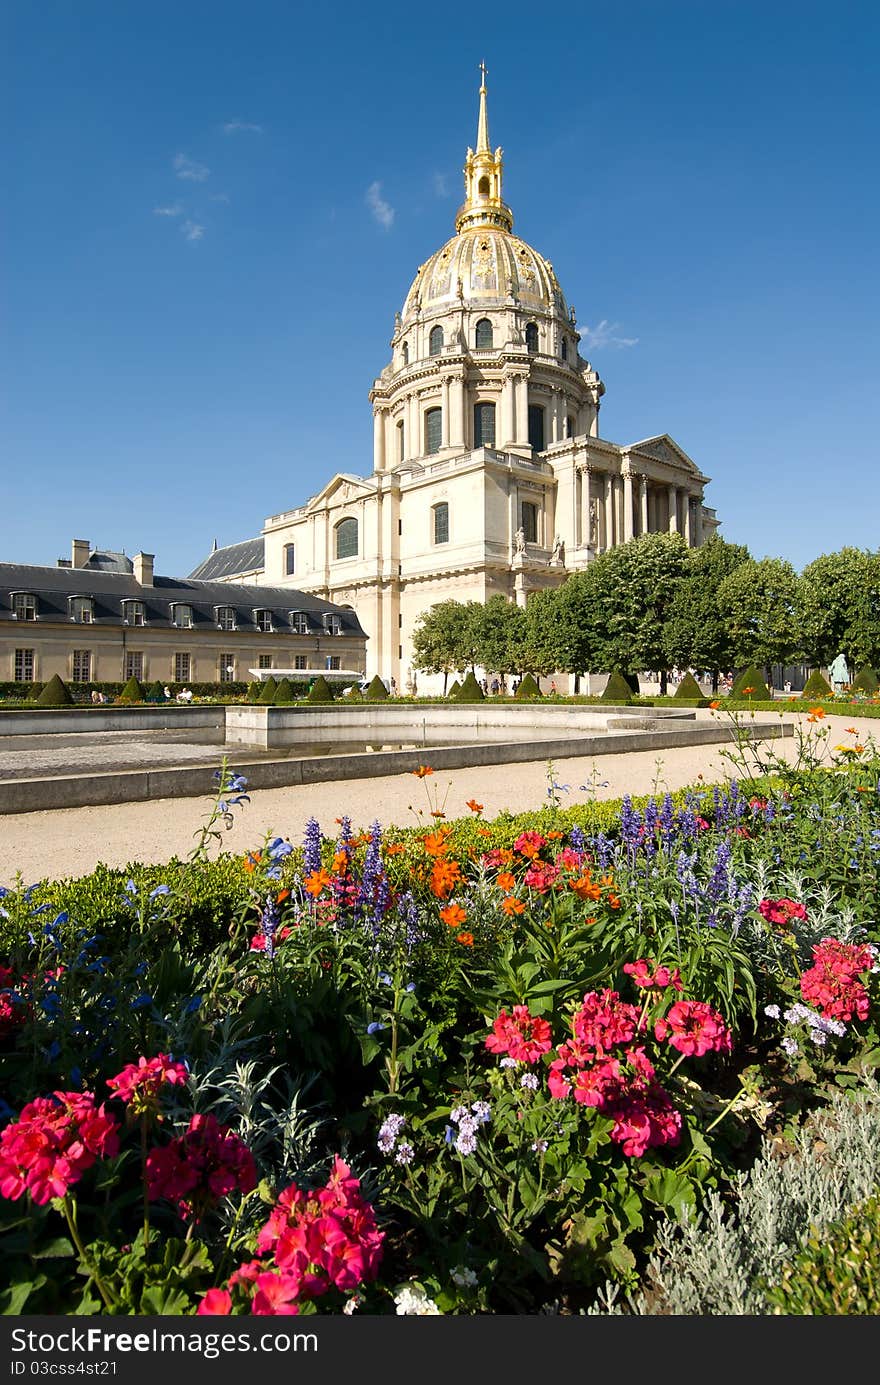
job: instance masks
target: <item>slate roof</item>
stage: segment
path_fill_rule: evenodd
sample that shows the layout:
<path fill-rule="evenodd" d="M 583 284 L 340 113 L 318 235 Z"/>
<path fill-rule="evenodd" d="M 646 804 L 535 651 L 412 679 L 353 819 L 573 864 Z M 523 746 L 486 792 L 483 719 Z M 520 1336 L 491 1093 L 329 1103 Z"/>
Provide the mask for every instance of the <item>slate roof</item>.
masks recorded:
<path fill-rule="evenodd" d="M 225 578 L 240 573 L 263 569 L 265 560 L 264 555 L 265 546 L 263 536 L 257 537 L 216 549 L 191 572 L 190 578 L 207 581 Z"/>
<path fill-rule="evenodd" d="M 121 625 L 123 618 L 122 602 L 127 599 L 144 603 L 146 624 L 172 629 L 172 603 L 185 603 L 192 607 L 193 629 L 217 628 L 216 607 L 233 607 L 237 632 L 256 630 L 254 610 L 272 610 L 276 629 L 291 634 L 289 612 L 303 612 L 309 617 L 309 633 L 322 633 L 324 613 L 339 615 L 342 635 L 361 636 L 365 634 L 354 612 L 295 589 L 223 583 L 155 575 L 153 586 L 141 586 L 132 574 L 94 570 L 90 568 L 62 568 L 0 563 L 0 624 L 23 626 L 31 623 L 14 621 L 12 593 L 27 592 L 36 597 L 38 621 L 69 621 L 69 597 L 76 596 L 92 597 L 94 625 Z"/>

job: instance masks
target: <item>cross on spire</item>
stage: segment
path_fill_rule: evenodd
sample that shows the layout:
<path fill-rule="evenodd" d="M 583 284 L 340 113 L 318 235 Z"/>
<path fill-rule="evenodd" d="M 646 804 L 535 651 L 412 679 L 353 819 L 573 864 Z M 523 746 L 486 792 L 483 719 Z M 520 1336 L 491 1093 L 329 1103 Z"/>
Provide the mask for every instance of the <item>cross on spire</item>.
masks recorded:
<path fill-rule="evenodd" d="M 485 88 L 488 70 L 483 60 L 479 65 L 481 73 L 481 88 Z"/>

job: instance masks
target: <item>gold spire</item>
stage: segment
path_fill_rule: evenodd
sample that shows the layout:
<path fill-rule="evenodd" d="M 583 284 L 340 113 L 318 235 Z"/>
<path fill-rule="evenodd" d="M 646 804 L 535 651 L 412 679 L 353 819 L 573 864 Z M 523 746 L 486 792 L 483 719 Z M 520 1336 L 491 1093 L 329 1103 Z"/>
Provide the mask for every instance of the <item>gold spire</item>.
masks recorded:
<path fill-rule="evenodd" d="M 481 227 L 494 227 L 510 232 L 513 224 L 513 215 L 502 199 L 502 150 L 499 146 L 493 153 L 489 143 L 486 82 L 487 70 L 485 63 L 480 62 L 481 82 L 479 93 L 479 110 L 476 153 L 468 147 L 464 170 L 465 188 L 465 201 L 456 216 L 456 231 Z"/>

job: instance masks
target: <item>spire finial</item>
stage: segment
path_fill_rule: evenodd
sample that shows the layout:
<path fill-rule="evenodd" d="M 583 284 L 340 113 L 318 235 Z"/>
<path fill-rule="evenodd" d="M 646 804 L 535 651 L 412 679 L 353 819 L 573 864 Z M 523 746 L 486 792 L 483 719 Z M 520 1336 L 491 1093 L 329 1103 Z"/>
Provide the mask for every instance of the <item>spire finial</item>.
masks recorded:
<path fill-rule="evenodd" d="M 479 65 L 481 73 L 481 83 L 479 92 L 480 98 L 476 151 L 477 154 L 490 152 L 486 98 L 487 90 L 486 84 L 487 70 L 485 62 L 481 61 Z"/>

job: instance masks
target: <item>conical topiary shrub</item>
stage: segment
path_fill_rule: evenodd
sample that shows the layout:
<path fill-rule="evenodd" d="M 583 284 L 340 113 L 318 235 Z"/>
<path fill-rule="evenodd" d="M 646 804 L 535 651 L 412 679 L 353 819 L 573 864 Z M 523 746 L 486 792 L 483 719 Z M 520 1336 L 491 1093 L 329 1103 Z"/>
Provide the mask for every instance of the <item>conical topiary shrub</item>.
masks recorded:
<path fill-rule="evenodd" d="M 633 694 L 631 686 L 624 675 L 618 671 L 614 671 L 610 675 L 605 688 L 601 695 L 601 699 L 618 704 L 628 705 L 631 701 Z"/>
<path fill-rule="evenodd" d="M 156 679 L 145 692 L 145 700 L 152 703 L 164 703 L 165 699 L 163 684 Z"/>
<path fill-rule="evenodd" d="M 333 701 L 333 690 L 323 675 L 318 675 L 307 695 L 306 700 L 311 703 L 324 703 Z"/>
<path fill-rule="evenodd" d="M 285 676 L 278 685 L 274 699 L 274 705 L 287 705 L 293 702 L 295 698 L 292 686 L 289 680 Z"/>
<path fill-rule="evenodd" d="M 117 702 L 124 704 L 129 704 L 137 702 L 144 702 L 146 694 L 143 687 L 136 677 L 132 675 L 125 684 L 118 697 Z"/>
<path fill-rule="evenodd" d="M 30 700 L 35 701 L 40 697 L 45 685 L 40 682 L 34 682 L 30 687 L 28 694 Z"/>
<path fill-rule="evenodd" d="M 852 689 L 872 696 L 876 695 L 880 686 L 877 675 L 870 666 L 866 666 L 857 672 L 851 685 Z"/>
<path fill-rule="evenodd" d="M 248 703 L 255 703 L 259 701 L 262 693 L 262 683 L 258 680 L 253 680 L 248 687 L 246 697 Z"/>
<path fill-rule="evenodd" d="M 688 671 L 680 681 L 673 696 L 678 699 L 698 699 L 703 697 L 703 693 L 699 685 L 693 675 Z"/>
<path fill-rule="evenodd" d="M 771 695 L 761 672 L 756 666 L 752 665 L 735 679 L 729 695 L 733 699 L 754 701 L 759 700 L 771 700 Z M 750 688 L 750 692 L 746 693 L 745 688 Z"/>
<path fill-rule="evenodd" d="M 364 695 L 366 700 L 370 701 L 379 700 L 384 700 L 388 698 L 388 692 L 381 678 L 376 674 L 372 679 L 366 690 Z"/>
<path fill-rule="evenodd" d="M 518 699 L 526 699 L 540 697 L 542 694 L 537 682 L 531 673 L 526 673 L 523 677 L 514 696 Z"/>
<path fill-rule="evenodd" d="M 808 678 L 801 695 L 804 698 L 812 700 L 831 696 L 833 692 L 832 687 L 819 670 L 813 670 Z"/>
<path fill-rule="evenodd" d="M 357 685 L 352 685 L 344 691 L 342 695 L 347 702 L 362 702 L 364 699 Z"/>
<path fill-rule="evenodd" d="M 461 685 L 457 679 L 449 686 L 447 693 L 447 697 L 454 700 L 456 698 L 461 686 Z"/>
<path fill-rule="evenodd" d="M 45 707 L 56 707 L 73 705 L 73 699 L 67 686 L 57 673 L 49 680 L 36 700 L 37 705 Z"/>
<path fill-rule="evenodd" d="M 261 691 L 257 701 L 260 705 L 273 705 L 275 700 L 278 684 L 271 674 L 262 684 Z"/>
<path fill-rule="evenodd" d="M 455 695 L 455 700 L 459 702 L 473 702 L 485 700 L 483 692 L 472 671 L 467 673 L 463 682 Z"/>

